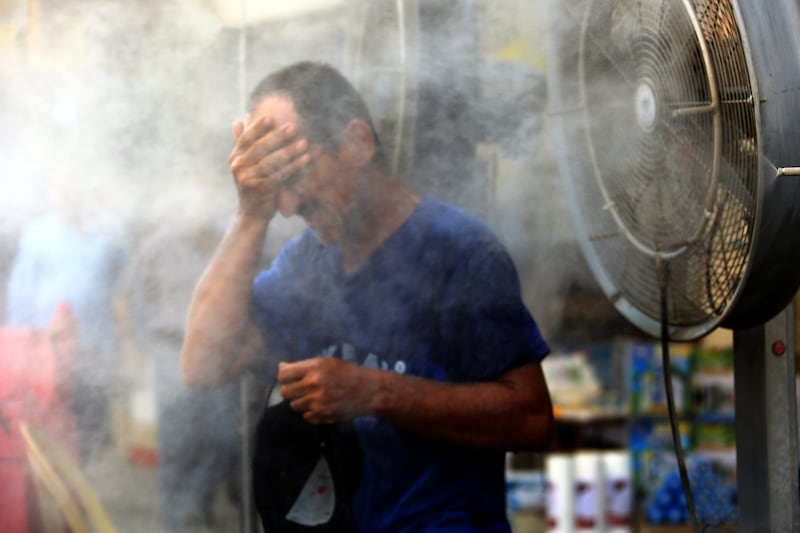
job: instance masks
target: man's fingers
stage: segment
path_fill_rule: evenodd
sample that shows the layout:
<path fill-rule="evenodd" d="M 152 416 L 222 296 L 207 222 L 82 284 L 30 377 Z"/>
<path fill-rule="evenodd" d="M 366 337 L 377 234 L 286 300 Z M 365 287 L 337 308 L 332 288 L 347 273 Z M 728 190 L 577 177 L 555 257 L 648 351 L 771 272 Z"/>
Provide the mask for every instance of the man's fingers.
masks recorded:
<path fill-rule="evenodd" d="M 259 159 L 276 154 L 286 153 L 295 154 L 298 150 L 297 143 L 304 142 L 302 149 L 306 149 L 308 143 L 303 139 L 297 139 L 297 128 L 292 124 L 285 124 L 279 128 L 271 131 L 260 138 L 247 150 L 252 153 L 252 156 Z"/>
<path fill-rule="evenodd" d="M 285 127 L 280 128 L 276 128 L 273 120 L 269 117 L 261 117 L 254 122 L 247 125 L 243 123 L 241 132 L 235 140 L 235 145 L 230 157 L 230 162 L 235 159 L 244 157 L 250 160 L 258 161 L 265 155 L 278 148 L 290 138 Z"/>
<path fill-rule="evenodd" d="M 273 141 L 273 144 L 261 141 L 244 152 L 237 148 L 232 154 L 229 162 L 232 169 L 236 175 L 242 170 L 250 168 L 251 177 L 267 177 L 280 181 L 309 163 L 311 159 L 308 155 L 308 142 L 304 139 L 295 140 L 289 144 L 289 139 L 285 138 L 280 141 Z"/>
<path fill-rule="evenodd" d="M 295 155 L 293 160 L 291 160 L 287 163 L 285 163 L 272 173 L 274 178 L 278 183 L 286 183 L 293 177 L 302 171 L 310 163 L 311 159 L 309 153 L 301 153 Z"/>
<path fill-rule="evenodd" d="M 286 399 L 291 400 L 296 400 L 305 396 L 307 392 L 304 386 L 298 381 L 289 382 L 281 384 L 280 391 L 281 395 Z"/>
<path fill-rule="evenodd" d="M 247 126 L 243 125 L 242 133 L 237 140 L 237 148 L 245 150 L 255 143 L 260 139 L 275 129 L 275 124 L 271 117 L 263 116 Z"/>
<path fill-rule="evenodd" d="M 232 128 L 234 137 L 234 141 L 237 142 L 242 134 L 244 130 L 244 125 L 242 121 L 236 121 L 232 124 Z"/>
<path fill-rule="evenodd" d="M 307 148 L 307 141 L 301 140 L 278 150 L 274 151 L 262 158 L 258 164 L 261 170 L 264 175 L 270 175 L 276 173 L 304 154 Z"/>
<path fill-rule="evenodd" d="M 260 160 L 252 161 L 248 156 L 241 156 L 233 158 L 230 163 L 231 170 L 241 183 L 253 180 L 261 180 L 266 179 L 276 185 L 282 184 L 298 173 L 311 162 L 311 158 L 307 151 L 307 141 L 301 140 L 290 146 L 277 151 Z"/>
<path fill-rule="evenodd" d="M 290 407 L 294 410 L 300 412 L 305 412 L 309 410 L 310 406 L 310 402 L 306 398 L 292 399 L 287 398 L 289 401 Z"/>
<path fill-rule="evenodd" d="M 326 417 L 317 414 L 310 411 L 303 412 L 303 417 L 305 421 L 311 424 L 317 425 L 324 424 L 331 424 L 337 421 L 335 418 L 330 416 Z"/>
<path fill-rule="evenodd" d="M 247 153 L 252 157 L 259 159 L 286 146 L 295 140 L 298 130 L 297 126 L 293 123 L 287 123 L 277 127 L 269 118 L 262 118 L 248 128 L 247 127 L 237 143 L 236 150 L 242 153 Z"/>
<path fill-rule="evenodd" d="M 279 362 L 277 380 L 280 384 L 284 385 L 301 380 L 311 368 L 313 362 L 312 358 L 292 363 Z"/>
<path fill-rule="evenodd" d="M 337 420 L 335 416 L 329 413 L 327 414 L 315 411 L 311 402 L 304 399 L 300 399 L 296 400 L 290 401 L 290 407 L 295 411 L 303 414 L 304 419 L 308 422 L 314 424 L 332 423 Z"/>

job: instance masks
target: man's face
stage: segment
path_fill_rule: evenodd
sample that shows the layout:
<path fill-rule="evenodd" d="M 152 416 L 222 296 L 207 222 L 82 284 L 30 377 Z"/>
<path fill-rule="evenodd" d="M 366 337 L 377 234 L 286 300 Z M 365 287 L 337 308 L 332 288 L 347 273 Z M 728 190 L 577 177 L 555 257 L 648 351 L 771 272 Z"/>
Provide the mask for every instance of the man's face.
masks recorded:
<path fill-rule="evenodd" d="M 278 208 L 282 215 L 287 217 L 295 214 L 301 216 L 322 242 L 329 244 L 336 243 L 342 239 L 353 209 L 356 193 L 354 174 L 343 162 L 339 153 L 332 153 L 323 149 L 320 145 L 309 143 L 310 164 L 301 172 L 288 178 L 278 194 Z M 303 136 L 302 126 L 291 99 L 281 95 L 273 95 L 263 98 L 246 120 L 247 125 L 263 116 L 270 116 L 278 127 L 290 122 L 295 124 L 300 128 L 299 139 Z"/>

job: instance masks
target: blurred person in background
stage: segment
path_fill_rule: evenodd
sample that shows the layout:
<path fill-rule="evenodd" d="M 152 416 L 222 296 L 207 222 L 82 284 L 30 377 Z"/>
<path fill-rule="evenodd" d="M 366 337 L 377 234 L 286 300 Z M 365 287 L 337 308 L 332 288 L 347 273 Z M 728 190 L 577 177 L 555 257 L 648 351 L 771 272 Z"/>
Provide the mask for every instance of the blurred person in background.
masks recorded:
<path fill-rule="evenodd" d="M 164 531 L 178 533 L 230 531 L 230 524 L 217 523 L 213 514 L 215 498 L 222 488 L 233 505 L 238 505 L 240 441 L 239 427 L 240 387 L 233 383 L 213 391 L 197 391 L 184 384 L 180 376 L 180 352 L 183 339 L 186 310 L 191 298 L 194 282 L 206 266 L 221 235 L 222 227 L 213 220 L 182 216 L 160 217 L 138 244 L 123 282 L 130 319 L 130 327 L 136 351 L 150 363 L 154 376 L 157 420 L 158 478 Z M 187 203 L 193 211 L 209 204 L 207 198 Z"/>
<path fill-rule="evenodd" d="M 229 161 L 238 196 L 239 206 L 210 264 L 198 282 L 189 311 L 182 356 L 182 376 L 193 387 L 211 388 L 225 384 L 248 368 L 267 383 L 277 379 L 277 391 L 308 424 L 320 426 L 352 420 L 363 452 L 363 473 L 351 509 L 359 532 L 509 531 L 505 502 L 504 451 L 547 448 L 552 430 L 552 407 L 540 363 L 550 350 L 521 299 L 517 273 L 505 248 L 483 223 L 457 207 L 411 190 L 391 173 L 364 102 L 352 86 L 332 67 L 303 61 L 266 77 L 252 93 L 246 119 L 234 124 L 235 145 Z M 285 245 L 269 270 L 259 273 L 258 258 L 275 212 L 303 217 L 309 229 Z"/>
<path fill-rule="evenodd" d="M 74 154 L 62 154 L 59 167 L 55 167 L 48 181 L 49 204 L 47 210 L 27 223 L 22 229 L 8 282 L 6 297 L 7 325 L 44 329 L 49 328 L 59 307 L 71 315 L 77 337 L 76 352 L 69 380 L 69 393 L 77 424 L 80 458 L 83 463 L 112 442 L 110 411 L 118 369 L 117 284 L 127 259 L 126 238 L 119 222 L 103 210 L 104 186 L 91 181 L 89 167 Z"/>

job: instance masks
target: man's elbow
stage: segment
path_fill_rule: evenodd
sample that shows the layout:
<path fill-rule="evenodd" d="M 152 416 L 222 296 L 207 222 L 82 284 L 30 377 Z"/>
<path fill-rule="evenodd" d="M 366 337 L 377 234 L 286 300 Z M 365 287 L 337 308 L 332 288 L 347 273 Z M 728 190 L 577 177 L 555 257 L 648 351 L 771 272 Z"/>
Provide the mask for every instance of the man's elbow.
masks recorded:
<path fill-rule="evenodd" d="M 532 363 L 514 372 L 515 385 L 514 389 L 520 393 L 516 407 L 515 423 L 517 432 L 517 451 L 543 451 L 548 449 L 551 445 L 555 431 L 554 413 L 549 391 L 539 363 Z"/>
<path fill-rule="evenodd" d="M 192 388 L 204 388 L 202 378 L 197 374 L 189 363 L 187 363 L 182 354 L 180 368 L 180 375 L 184 384 Z"/>
<path fill-rule="evenodd" d="M 219 385 L 212 379 L 208 372 L 203 372 L 201 365 L 195 363 L 197 356 L 184 344 L 181 354 L 180 361 L 180 373 L 183 383 L 189 387 L 202 390 L 211 390 Z"/>
<path fill-rule="evenodd" d="M 525 418 L 524 422 L 520 426 L 522 430 L 522 435 L 516 451 L 533 451 L 538 452 L 547 450 L 551 445 L 555 431 L 554 418 L 552 406 L 548 403 L 547 405 L 539 406 L 535 409 L 530 411 Z"/>
<path fill-rule="evenodd" d="M 543 451 L 549 448 L 552 443 L 555 431 L 554 416 L 552 406 L 549 406 L 540 416 L 539 430 L 537 433 L 536 445 L 538 451 Z"/>

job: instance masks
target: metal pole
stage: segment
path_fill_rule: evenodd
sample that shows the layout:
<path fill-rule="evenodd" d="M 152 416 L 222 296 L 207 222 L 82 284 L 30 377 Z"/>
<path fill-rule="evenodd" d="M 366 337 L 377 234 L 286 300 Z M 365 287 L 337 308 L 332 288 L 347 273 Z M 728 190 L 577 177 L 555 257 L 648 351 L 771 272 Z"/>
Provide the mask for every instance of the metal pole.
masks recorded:
<path fill-rule="evenodd" d="M 241 481 L 240 494 L 240 533 L 256 533 L 258 524 L 254 512 L 252 488 L 252 476 L 251 423 L 250 419 L 251 403 L 251 390 L 249 378 L 245 375 L 240 381 L 240 437 L 241 441 L 240 476 Z M 246 73 L 247 53 L 247 0 L 241 0 L 240 23 L 238 49 L 238 92 L 237 97 L 238 111 L 242 112 L 245 107 L 247 87 Z"/>
<path fill-rule="evenodd" d="M 246 376 L 240 380 L 240 436 L 241 440 L 240 475 L 241 482 L 240 499 L 240 533 L 257 533 L 258 521 L 254 520 L 255 514 L 253 507 L 252 480 L 252 442 L 250 414 L 252 408 L 250 379 Z"/>
<path fill-rule="evenodd" d="M 752 533 L 800 532 L 800 504 L 798 488 L 798 457 L 797 412 L 795 389 L 795 346 L 794 309 L 791 305 L 764 325 L 746 330 L 734 331 L 734 370 L 738 499 L 740 511 L 739 530 Z"/>

